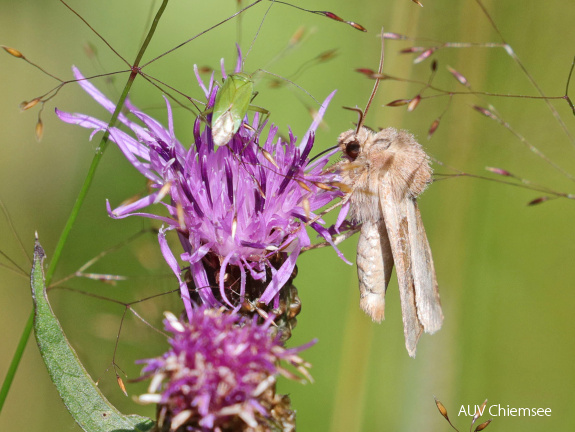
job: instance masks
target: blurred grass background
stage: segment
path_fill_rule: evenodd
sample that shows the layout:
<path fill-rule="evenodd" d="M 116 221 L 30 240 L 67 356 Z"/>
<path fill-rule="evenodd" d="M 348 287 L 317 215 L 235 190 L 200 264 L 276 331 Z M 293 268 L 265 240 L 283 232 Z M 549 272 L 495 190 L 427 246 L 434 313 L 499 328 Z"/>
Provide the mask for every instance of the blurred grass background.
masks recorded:
<path fill-rule="evenodd" d="M 320 342 L 303 356 L 313 364 L 314 385 L 281 382 L 279 391 L 289 393 L 298 412 L 298 431 L 446 431 L 450 428 L 437 412 L 432 396 L 437 396 L 446 406 L 454 423 L 464 430 L 471 419 L 457 415 L 461 406 L 482 403 L 552 409 L 551 417 L 496 417 L 490 431 L 532 431 L 569 430 L 574 423 L 575 386 L 573 321 L 575 266 L 573 202 L 562 198 L 530 208 L 525 205 L 540 194 L 488 181 L 460 178 L 434 183 L 419 200 L 434 256 L 445 317 L 444 327 L 436 336 L 423 335 L 415 360 L 405 352 L 396 282 L 392 281 L 387 298 L 386 322 L 376 326 L 358 308 L 356 269 L 341 262 L 330 248 L 302 255 L 296 284 L 304 305 L 292 346 L 318 338 Z M 246 73 L 262 67 L 287 77 L 322 51 L 338 48 L 337 58 L 306 71 L 295 81 L 319 100 L 338 88 L 316 141 L 319 150 L 334 145 L 340 132 L 350 128 L 356 116 L 340 106 L 365 106 L 373 83 L 353 71 L 358 67 L 377 68 L 380 50 L 379 28 L 412 36 L 462 42 L 501 42 L 474 1 L 426 0 L 422 9 L 408 0 L 350 2 L 316 0 L 298 4 L 315 10 L 329 10 L 369 28 L 367 34 L 319 17 L 276 4 L 271 10 L 246 61 Z M 60 123 L 53 114 L 53 107 L 109 117 L 74 85 L 68 86 L 43 110 L 44 138 L 39 144 L 33 137 L 37 109 L 19 114 L 18 103 L 41 95 L 56 83 L 22 61 L 0 53 L 0 110 L 0 196 L 13 217 L 17 232 L 31 253 L 35 229 L 50 257 L 91 160 L 97 142 L 88 142 L 88 131 Z M 381 106 L 390 100 L 413 97 L 421 86 L 384 82 L 366 121 L 369 126 L 408 128 L 435 158 L 466 172 L 485 174 L 484 166 L 497 166 L 560 191 L 573 191 L 573 184 L 526 148 L 505 129 L 470 109 L 473 103 L 486 103 L 470 97 L 456 97 L 430 142 L 425 138 L 432 121 L 443 111 L 447 98 L 424 100 L 414 112 Z M 70 79 L 72 63 L 89 75 L 126 68 L 87 28 L 57 1 L 1 1 L 0 43 L 15 48 L 57 76 Z M 562 96 L 574 51 L 574 4 L 557 0 L 491 1 L 484 2 L 502 33 L 547 95 Z M 114 222 L 105 213 L 105 199 L 115 205 L 145 188 L 145 182 L 115 147 L 110 146 L 67 246 L 55 279 L 68 275 L 92 257 L 148 226 L 136 217 Z M 153 408 L 138 406 L 118 390 L 110 365 L 123 307 L 66 291 L 53 291 L 50 298 L 66 331 L 89 371 L 120 410 L 153 416 Z M 0 430 L 78 430 L 52 386 L 34 343 L 31 339 L 0 419 Z M 262 4 L 245 14 L 239 30 L 234 20 L 152 65 L 148 73 L 187 93 L 199 95 L 192 64 L 216 67 L 223 56 L 232 69 L 237 39 L 246 53 L 268 5 Z M 128 275 L 132 278 L 113 287 L 89 280 L 73 280 L 64 285 L 128 302 L 175 288 L 174 281 L 160 255 L 154 235 L 145 235 L 93 267 L 94 272 Z M 503 49 L 443 49 L 434 55 L 440 64 L 435 84 L 446 89 L 463 90 L 445 70 L 447 64 L 465 74 L 475 90 L 532 95 L 537 94 Z M 568 172 L 575 173 L 575 149 L 541 100 L 490 98 L 505 120 Z M 70 4 L 130 61 L 136 55 L 153 3 L 103 0 L 97 3 L 74 1 Z M 236 1 L 174 1 L 170 3 L 146 57 L 151 58 L 236 12 Z M 1 268 L 0 323 L 2 330 L 0 373 L 2 380 L 32 306 L 26 278 Z M 311 123 L 305 105 L 313 106 L 313 100 L 293 87 L 271 89 L 264 78 L 257 86 L 257 104 L 271 110 L 271 118 L 286 132 L 289 124 L 300 138 Z M 124 323 L 116 360 L 132 379 L 140 373 L 133 360 L 160 355 L 166 346 L 161 337 L 130 316 Z M 387 42 L 385 71 L 391 75 L 426 81 L 431 60 L 414 66 L 413 55 L 396 54 L 414 43 Z M 162 94 L 140 79 L 132 92 L 132 101 L 165 123 Z M 158 326 L 162 311 L 181 307 L 173 294 L 138 305 L 137 310 Z M 30 267 L 3 218 L 0 224 L 0 249 L 25 268 Z M 301 24 L 313 33 L 300 49 L 267 66 Z M 176 133 L 182 142 L 190 143 L 193 116 L 183 110 L 176 110 Z M 95 83 L 115 99 L 126 80 L 123 76 L 111 86 L 100 80 Z M 566 103 L 554 102 L 573 134 L 573 118 Z M 96 45 L 100 67 L 84 53 L 87 41 Z M 354 260 L 355 238 L 340 246 L 348 258 Z M 146 384 L 129 384 L 130 395 L 144 391 Z"/>

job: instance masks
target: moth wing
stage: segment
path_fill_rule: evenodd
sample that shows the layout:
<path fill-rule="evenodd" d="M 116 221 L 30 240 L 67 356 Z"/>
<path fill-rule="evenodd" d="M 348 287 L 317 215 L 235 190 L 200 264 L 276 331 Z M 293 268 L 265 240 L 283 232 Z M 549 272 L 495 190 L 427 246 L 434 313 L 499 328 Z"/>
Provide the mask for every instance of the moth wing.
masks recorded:
<path fill-rule="evenodd" d="M 422 332 L 423 327 L 418 317 L 414 281 L 411 266 L 412 257 L 410 247 L 408 211 L 408 206 L 411 205 L 408 199 L 398 197 L 394 192 L 393 185 L 386 181 L 381 181 L 379 187 L 380 203 L 389 239 L 397 274 L 402 312 L 402 316 L 404 328 L 405 344 L 410 357 L 415 357 L 417 343 Z"/>
<path fill-rule="evenodd" d="M 380 322 L 384 319 L 385 299 L 385 294 L 391 275 L 393 267 L 393 257 L 388 236 L 383 219 L 379 221 L 368 221 L 363 223 L 360 234 L 357 247 L 357 262 L 360 296 L 360 306 L 374 321 Z"/>
<path fill-rule="evenodd" d="M 418 206 L 416 200 L 412 198 L 405 198 L 408 202 L 406 205 L 409 235 L 409 240 L 411 255 L 412 275 L 414 280 L 415 292 L 415 298 L 419 320 L 423 326 L 426 333 L 432 334 L 441 328 L 443 320 L 443 315 L 441 307 L 437 281 L 430 247 L 423 224 Z"/>

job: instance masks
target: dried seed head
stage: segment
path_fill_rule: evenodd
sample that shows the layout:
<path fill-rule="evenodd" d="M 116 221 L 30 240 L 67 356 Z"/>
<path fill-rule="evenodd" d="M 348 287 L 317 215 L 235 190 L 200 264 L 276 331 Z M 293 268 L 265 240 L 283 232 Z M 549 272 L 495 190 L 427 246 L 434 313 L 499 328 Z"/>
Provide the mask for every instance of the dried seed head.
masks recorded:
<path fill-rule="evenodd" d="M 326 61 L 330 60 L 333 58 L 335 58 L 337 53 L 337 49 L 330 49 L 332 50 L 328 50 L 321 53 L 317 56 L 318 60 L 323 62 Z"/>
<path fill-rule="evenodd" d="M 546 196 L 542 196 L 531 201 L 526 205 L 530 206 L 540 204 L 549 200 L 550 198 Z"/>
<path fill-rule="evenodd" d="M 473 105 L 473 109 L 474 109 L 480 113 L 494 120 L 499 121 L 500 121 L 499 117 L 491 111 L 485 108 L 475 105 Z"/>
<path fill-rule="evenodd" d="M 89 42 L 83 45 L 83 48 L 86 55 L 89 59 L 92 59 L 96 57 L 97 55 L 97 50 L 96 46 Z"/>
<path fill-rule="evenodd" d="M 39 117 L 35 127 L 35 133 L 36 139 L 39 143 L 42 139 L 44 130 L 42 121 Z"/>
<path fill-rule="evenodd" d="M 407 36 L 396 33 L 390 32 L 385 32 L 383 35 L 384 39 L 399 40 L 405 40 L 409 38 Z"/>
<path fill-rule="evenodd" d="M 418 46 L 414 47 L 410 47 L 399 51 L 400 54 L 407 54 L 417 52 L 422 52 L 426 50 L 426 47 L 421 47 Z"/>
<path fill-rule="evenodd" d="M 447 411 L 445 407 L 438 399 L 434 397 L 436 405 L 439 411 L 444 418 L 449 421 L 448 415 Z"/>
<path fill-rule="evenodd" d="M 305 26 L 300 26 L 294 33 L 290 39 L 288 44 L 291 46 L 294 46 L 298 44 L 302 39 L 305 34 L 306 30 Z"/>
<path fill-rule="evenodd" d="M 361 25 L 352 21 L 347 21 L 343 19 L 337 15 L 332 12 L 326 11 L 317 11 L 317 13 L 325 16 L 336 21 L 342 22 L 347 24 L 358 30 L 365 32 L 367 32 L 367 29 Z"/>
<path fill-rule="evenodd" d="M 483 403 L 476 411 L 473 417 L 472 424 L 473 425 L 476 421 L 482 414 L 487 403 L 487 398 Z"/>
<path fill-rule="evenodd" d="M 272 88 L 279 88 L 283 86 L 285 82 L 279 79 L 271 79 L 269 83 L 269 87 Z"/>
<path fill-rule="evenodd" d="M 389 78 L 389 76 L 385 74 L 379 73 L 373 73 L 375 74 L 371 74 L 370 77 L 371 79 L 375 79 L 384 80 Z"/>
<path fill-rule="evenodd" d="M 422 7 L 423 7 L 423 4 L 421 3 L 417 0 L 412 0 L 412 2 L 413 2 Z"/>
<path fill-rule="evenodd" d="M 368 32 L 366 31 L 368 30 L 361 25 L 357 23 L 352 22 L 348 22 L 348 24 L 357 29 L 364 32 Z"/>
<path fill-rule="evenodd" d="M 513 174 L 512 174 L 506 170 L 500 168 L 492 167 L 485 167 L 486 170 L 499 175 L 506 176 L 513 176 Z"/>
<path fill-rule="evenodd" d="M 41 101 L 41 98 L 39 97 L 27 102 L 29 101 L 24 101 L 20 103 L 19 107 L 21 111 L 24 111 L 29 109 L 33 107 Z"/>
<path fill-rule="evenodd" d="M 116 376 L 118 386 L 119 386 L 122 391 L 125 395 L 125 396 L 129 396 L 128 395 L 126 388 L 122 379 L 120 376 Z"/>
<path fill-rule="evenodd" d="M 433 121 L 428 131 L 428 139 L 430 139 L 437 129 L 440 123 L 440 119 L 437 119 Z"/>
<path fill-rule="evenodd" d="M 355 71 L 371 77 L 375 72 L 373 69 L 365 68 L 356 68 Z"/>
<path fill-rule="evenodd" d="M 395 107 L 409 104 L 412 101 L 409 99 L 399 99 L 388 103 L 386 106 Z"/>
<path fill-rule="evenodd" d="M 199 73 L 204 74 L 210 73 L 213 72 L 213 68 L 209 66 L 202 66 L 198 68 Z"/>
<path fill-rule="evenodd" d="M 409 102 L 407 109 L 408 112 L 412 112 L 419 104 L 422 98 L 421 97 L 419 94 Z"/>
<path fill-rule="evenodd" d="M 447 66 L 448 71 L 452 74 L 455 79 L 463 85 L 469 88 L 471 86 L 470 85 L 467 79 L 459 72 L 453 68 L 449 66 Z"/>
<path fill-rule="evenodd" d="M 435 47 L 431 47 L 433 48 L 428 49 L 418 56 L 413 60 L 413 63 L 416 64 L 420 63 L 428 58 L 435 52 L 437 48 Z"/>
<path fill-rule="evenodd" d="M 13 48 L 2 45 L 0 45 L 6 52 L 15 57 L 20 58 L 25 58 L 23 54 L 18 50 Z"/>
<path fill-rule="evenodd" d="M 344 22 L 344 20 L 340 17 L 337 15 L 333 13 L 328 11 L 321 12 L 321 13 L 328 18 L 341 22 Z"/>
<path fill-rule="evenodd" d="M 485 422 L 477 426 L 474 432 L 478 432 L 483 430 L 491 423 L 493 419 L 490 419 Z"/>

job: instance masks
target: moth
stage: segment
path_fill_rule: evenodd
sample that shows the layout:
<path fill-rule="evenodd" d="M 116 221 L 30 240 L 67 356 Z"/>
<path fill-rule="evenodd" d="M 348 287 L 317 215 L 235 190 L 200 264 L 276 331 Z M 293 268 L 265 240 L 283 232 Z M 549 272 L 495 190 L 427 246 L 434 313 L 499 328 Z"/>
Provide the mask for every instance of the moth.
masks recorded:
<path fill-rule="evenodd" d="M 411 357 L 415 357 L 417 343 L 422 332 L 433 333 L 441 328 L 443 317 L 438 290 L 438 286 L 430 247 L 417 203 L 417 198 L 431 181 L 432 172 L 428 156 L 411 133 L 389 127 L 376 133 L 363 125 L 363 119 L 376 92 L 379 82 L 378 78 L 364 112 L 357 108 L 347 108 L 358 112 L 360 116 L 357 128 L 342 133 L 338 139 L 338 144 L 344 156 L 338 166 L 344 184 L 351 190 L 344 200 L 349 200 L 351 217 L 362 224 L 357 249 L 357 264 L 361 307 L 376 323 L 384 320 L 385 294 L 395 264 L 399 288 L 406 348 Z M 383 51 L 378 76 L 382 76 Z"/>

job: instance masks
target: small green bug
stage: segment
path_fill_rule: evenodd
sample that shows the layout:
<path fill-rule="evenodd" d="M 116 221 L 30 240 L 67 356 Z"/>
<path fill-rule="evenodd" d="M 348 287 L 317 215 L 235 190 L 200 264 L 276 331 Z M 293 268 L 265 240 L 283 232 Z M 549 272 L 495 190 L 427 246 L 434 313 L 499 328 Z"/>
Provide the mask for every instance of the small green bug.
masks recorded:
<path fill-rule="evenodd" d="M 271 113 L 264 109 L 250 104 L 255 95 L 254 90 L 254 81 L 251 76 L 241 72 L 228 75 L 224 82 L 216 97 L 213 109 L 212 124 L 212 136 L 214 144 L 218 146 L 226 145 L 231 140 L 233 136 L 239 129 L 248 110 L 259 112 L 263 114 L 267 117 Z"/>

